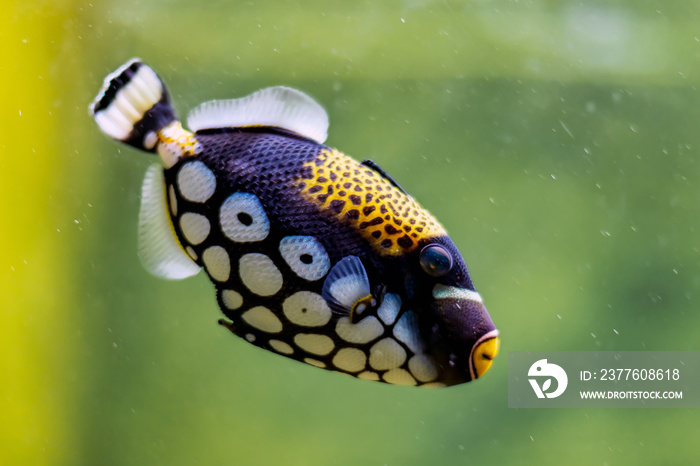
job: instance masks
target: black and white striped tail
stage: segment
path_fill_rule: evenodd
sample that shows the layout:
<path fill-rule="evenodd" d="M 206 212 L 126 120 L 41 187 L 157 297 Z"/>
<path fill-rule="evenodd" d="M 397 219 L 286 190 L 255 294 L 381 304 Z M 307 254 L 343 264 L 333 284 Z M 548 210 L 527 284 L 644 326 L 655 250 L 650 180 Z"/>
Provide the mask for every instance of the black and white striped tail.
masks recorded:
<path fill-rule="evenodd" d="M 93 102 L 90 108 L 95 120 L 103 132 L 114 138 L 141 150 L 154 151 L 158 140 L 157 132 L 177 119 L 171 104 L 168 93 L 162 81 L 151 68 L 136 58 L 129 61 L 113 73 L 105 78 L 103 89 Z"/>

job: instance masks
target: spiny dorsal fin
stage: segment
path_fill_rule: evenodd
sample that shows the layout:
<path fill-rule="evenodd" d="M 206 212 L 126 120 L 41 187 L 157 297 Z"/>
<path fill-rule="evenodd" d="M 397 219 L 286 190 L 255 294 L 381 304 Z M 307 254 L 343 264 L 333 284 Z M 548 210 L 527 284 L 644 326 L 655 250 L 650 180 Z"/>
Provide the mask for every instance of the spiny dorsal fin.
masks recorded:
<path fill-rule="evenodd" d="M 375 171 L 381 176 L 391 183 L 395 187 L 408 196 L 408 193 L 385 171 L 380 167 L 377 163 L 370 159 L 365 159 L 360 163 Z"/>
<path fill-rule="evenodd" d="M 139 216 L 138 248 L 141 261 L 144 267 L 151 273 L 164 279 L 183 279 L 197 274 L 200 268 L 183 250 L 175 234 L 169 215 L 166 199 L 165 181 L 162 167 L 154 163 L 147 170 L 142 189 L 142 201 Z"/>
<path fill-rule="evenodd" d="M 289 130 L 316 141 L 322 143 L 326 140 L 329 123 L 327 114 L 321 105 L 304 93 L 298 90 L 282 86 L 264 88 L 244 98 L 225 100 L 216 100 L 203 103 L 190 112 L 187 119 L 189 128 L 193 131 L 198 131 L 207 129 L 261 126 L 277 127 Z"/>

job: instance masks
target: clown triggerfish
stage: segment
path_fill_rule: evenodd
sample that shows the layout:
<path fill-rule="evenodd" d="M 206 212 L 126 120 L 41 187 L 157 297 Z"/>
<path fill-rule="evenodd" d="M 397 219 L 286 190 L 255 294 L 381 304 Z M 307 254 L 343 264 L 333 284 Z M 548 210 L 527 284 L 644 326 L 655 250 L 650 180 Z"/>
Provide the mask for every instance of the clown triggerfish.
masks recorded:
<path fill-rule="evenodd" d="M 134 58 L 105 79 L 104 87 L 90 108 L 102 132 L 137 149 L 158 154 L 161 163 L 149 167 L 143 184 L 138 239 L 141 260 L 148 271 L 163 278 L 180 279 L 195 275 L 203 267 L 216 288 L 218 304 L 226 318 L 218 322 L 236 335 L 257 346 L 307 364 L 369 380 L 394 384 L 438 387 L 468 382 L 486 373 L 498 351 L 498 333 L 471 280 L 462 257 L 442 226 L 373 161 L 359 162 L 323 144 L 327 136 L 328 116 L 322 107 L 305 93 L 286 87 L 265 88 L 241 99 L 209 101 L 200 105 L 187 116 L 188 131 L 179 123 L 163 81 L 141 61 Z"/>

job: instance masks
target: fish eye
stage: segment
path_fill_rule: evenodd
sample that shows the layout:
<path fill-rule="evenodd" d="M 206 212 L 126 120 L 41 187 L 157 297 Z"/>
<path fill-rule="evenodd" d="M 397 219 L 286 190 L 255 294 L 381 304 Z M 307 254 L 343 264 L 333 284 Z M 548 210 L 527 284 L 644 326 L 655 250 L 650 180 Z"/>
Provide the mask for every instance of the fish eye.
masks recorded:
<path fill-rule="evenodd" d="M 430 276 L 437 277 L 443 276 L 451 270 L 453 263 L 451 254 L 442 246 L 437 244 L 429 244 L 422 249 L 420 253 L 420 264 L 424 271 Z"/>

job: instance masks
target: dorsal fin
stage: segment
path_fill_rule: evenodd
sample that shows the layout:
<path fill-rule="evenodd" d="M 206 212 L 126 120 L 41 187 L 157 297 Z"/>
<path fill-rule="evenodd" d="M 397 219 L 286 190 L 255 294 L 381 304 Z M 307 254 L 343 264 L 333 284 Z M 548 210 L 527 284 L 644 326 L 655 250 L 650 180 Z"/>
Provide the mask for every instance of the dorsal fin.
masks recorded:
<path fill-rule="evenodd" d="M 187 119 L 188 125 L 192 131 L 221 128 L 271 126 L 289 130 L 323 144 L 326 139 L 329 123 L 327 114 L 321 105 L 304 93 L 298 90 L 282 86 L 264 88 L 244 98 L 225 100 L 216 100 L 203 103 L 190 112 Z"/>
<path fill-rule="evenodd" d="M 370 159 L 365 159 L 360 163 L 375 171 L 381 176 L 391 183 L 395 187 L 408 196 L 408 193 L 385 171 L 380 167 L 377 163 Z"/>
<path fill-rule="evenodd" d="M 197 274 L 201 268 L 185 253 L 177 238 L 170 220 L 166 198 L 165 181 L 162 166 L 153 163 L 148 169 L 143 183 L 141 208 L 139 216 L 138 248 L 141 261 L 144 267 L 151 273 L 162 278 L 171 279 L 183 279 Z"/>

